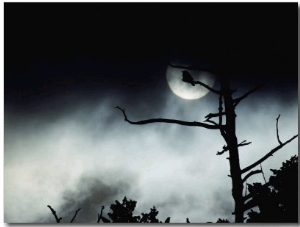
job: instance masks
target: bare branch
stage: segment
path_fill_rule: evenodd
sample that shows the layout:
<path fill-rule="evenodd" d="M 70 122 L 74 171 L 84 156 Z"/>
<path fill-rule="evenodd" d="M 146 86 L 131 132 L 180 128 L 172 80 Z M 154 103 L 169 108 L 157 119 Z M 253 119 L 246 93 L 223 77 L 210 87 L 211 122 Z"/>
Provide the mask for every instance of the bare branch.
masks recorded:
<path fill-rule="evenodd" d="M 205 116 L 205 118 L 209 119 L 215 117 L 219 117 L 225 115 L 225 112 L 221 112 L 221 114 L 219 113 L 211 113 Z"/>
<path fill-rule="evenodd" d="M 246 140 L 245 140 L 238 144 L 238 148 L 240 146 L 245 146 L 251 144 L 251 142 L 246 142 Z"/>
<path fill-rule="evenodd" d="M 219 125 L 217 123 L 209 119 L 207 119 L 203 122 L 208 122 L 214 125 Z"/>
<path fill-rule="evenodd" d="M 225 145 L 224 144 L 223 149 L 222 151 L 219 151 L 215 154 L 217 155 L 221 155 L 230 149 Z"/>
<path fill-rule="evenodd" d="M 278 122 L 280 117 L 280 113 L 276 119 L 276 129 L 277 135 L 277 139 L 280 145 L 281 144 L 283 143 L 281 142 L 279 137 L 279 133 L 278 130 L 279 132 L 278 127 Z"/>
<path fill-rule="evenodd" d="M 247 97 L 249 95 L 262 87 L 266 85 L 269 81 L 267 81 L 251 89 L 243 95 L 241 97 L 234 99 L 234 107 L 236 107 L 239 103 L 241 101 Z"/>
<path fill-rule="evenodd" d="M 164 62 L 168 65 L 173 68 L 177 68 L 191 70 L 206 71 L 211 72 L 215 74 L 218 74 L 215 70 L 211 68 L 207 68 L 203 66 L 201 67 L 193 66 L 189 66 L 175 65 L 168 62 L 164 60 Z"/>
<path fill-rule="evenodd" d="M 265 182 L 266 183 L 268 182 L 266 181 L 264 173 L 262 167 L 261 163 L 260 162 L 260 166 L 263 178 Z"/>
<path fill-rule="evenodd" d="M 255 170 L 250 172 L 241 180 L 244 182 L 251 176 L 255 174 L 262 173 L 262 170 Z"/>
<path fill-rule="evenodd" d="M 291 142 L 293 140 L 298 137 L 298 134 L 292 137 L 292 138 L 281 144 L 276 147 L 269 152 L 263 157 L 254 163 L 250 165 L 242 170 L 241 169 L 241 173 L 244 173 L 248 171 L 261 163 L 267 159 L 271 156 L 277 151 L 287 144 Z"/>
<path fill-rule="evenodd" d="M 121 110 L 124 116 L 125 121 L 126 121 L 131 124 L 141 125 L 153 123 L 170 123 L 182 125 L 186 126 L 190 126 L 203 127 L 209 129 L 220 129 L 224 126 L 216 125 L 212 125 L 194 121 L 195 122 L 188 122 L 179 120 L 169 119 L 158 118 L 145 120 L 139 121 L 134 122 L 129 120 L 126 115 L 125 110 L 121 108 L 118 106 L 116 106 L 117 109 Z"/>
<path fill-rule="evenodd" d="M 207 85 L 202 82 L 198 81 L 194 81 L 194 84 L 198 84 L 204 87 L 212 92 L 216 94 L 220 94 L 221 92 L 217 90 L 216 90 L 211 87 Z"/>
<path fill-rule="evenodd" d="M 97 223 L 99 223 L 102 217 L 102 213 L 103 213 L 104 206 L 101 206 L 101 210 L 100 215 L 98 212 L 98 216 Z"/>
<path fill-rule="evenodd" d="M 223 149 L 222 151 L 218 151 L 216 155 L 221 155 L 230 149 L 225 145 L 224 144 Z M 241 146 L 245 146 L 251 144 L 251 142 L 246 142 L 246 140 L 243 141 L 237 145 L 238 147 Z"/>
<path fill-rule="evenodd" d="M 58 218 L 58 217 L 55 210 L 49 205 L 47 207 L 50 209 L 55 218 L 57 223 L 61 223 L 60 222 L 62 218 L 63 217 Z"/>
<path fill-rule="evenodd" d="M 78 209 L 77 209 L 71 221 L 70 220 L 70 224 L 71 222 L 72 224 L 75 219 L 77 215 L 77 213 L 82 209 L 80 208 Z"/>

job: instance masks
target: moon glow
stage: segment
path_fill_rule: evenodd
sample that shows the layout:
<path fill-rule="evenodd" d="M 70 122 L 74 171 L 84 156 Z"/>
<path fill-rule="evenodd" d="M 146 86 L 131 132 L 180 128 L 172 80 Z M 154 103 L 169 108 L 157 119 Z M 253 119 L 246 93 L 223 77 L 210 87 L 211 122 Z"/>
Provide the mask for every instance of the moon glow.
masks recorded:
<path fill-rule="evenodd" d="M 209 91 L 208 89 L 198 84 L 194 86 L 188 83 L 182 81 L 182 73 L 183 69 L 178 68 L 174 68 L 169 66 L 167 69 L 167 71 L 166 75 L 168 84 L 173 93 L 180 97 L 184 99 L 191 100 L 198 99 L 206 95 Z M 215 76 L 212 74 L 207 72 L 201 71 L 191 70 L 187 70 L 191 74 L 195 81 L 200 81 L 211 87 L 213 87 L 215 80 Z"/>

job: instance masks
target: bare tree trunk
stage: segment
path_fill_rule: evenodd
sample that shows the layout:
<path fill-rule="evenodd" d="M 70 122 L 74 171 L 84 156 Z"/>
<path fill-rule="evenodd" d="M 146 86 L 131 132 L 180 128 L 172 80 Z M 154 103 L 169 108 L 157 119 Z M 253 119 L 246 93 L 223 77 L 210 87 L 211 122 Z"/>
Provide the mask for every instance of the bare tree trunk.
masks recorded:
<path fill-rule="evenodd" d="M 230 82 L 228 77 L 225 74 L 221 81 L 221 88 L 224 98 L 225 111 L 226 119 L 225 139 L 228 147 L 229 153 L 230 170 L 230 174 L 232 179 L 232 195 L 234 199 L 235 203 L 235 212 L 234 210 L 235 218 L 235 223 L 241 223 L 244 221 L 243 212 L 243 194 L 242 196 L 243 188 L 243 184 L 241 176 L 241 171 L 239 158 L 238 147 L 238 143 L 236 135 L 236 116 L 234 108 L 234 102 L 231 95 Z"/>

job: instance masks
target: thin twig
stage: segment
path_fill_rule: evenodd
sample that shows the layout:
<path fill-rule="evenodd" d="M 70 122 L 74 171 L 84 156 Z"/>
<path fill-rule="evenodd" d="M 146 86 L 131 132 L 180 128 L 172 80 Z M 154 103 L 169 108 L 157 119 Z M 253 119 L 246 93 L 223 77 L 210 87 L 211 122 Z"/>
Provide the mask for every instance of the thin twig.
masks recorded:
<path fill-rule="evenodd" d="M 223 150 L 222 151 L 218 151 L 216 155 L 220 155 L 229 150 L 229 148 L 227 146 L 223 146 Z M 246 142 L 246 140 L 242 141 L 241 143 L 237 144 L 238 147 L 243 146 L 245 146 L 251 144 L 251 142 Z"/>
<path fill-rule="evenodd" d="M 243 95 L 240 97 L 233 100 L 234 102 L 234 107 L 236 107 L 239 103 L 241 101 L 246 98 L 246 97 L 260 88 L 266 85 L 269 81 L 267 81 L 251 89 Z"/>
<path fill-rule="evenodd" d="M 191 70 L 205 71 L 214 73 L 216 76 L 218 73 L 218 72 L 212 68 L 208 68 L 203 66 L 202 67 L 194 66 L 189 66 L 175 65 L 168 62 L 162 59 L 160 60 L 162 60 L 168 65 L 173 68 L 177 68 Z"/>
<path fill-rule="evenodd" d="M 198 84 L 204 87 L 212 92 L 216 94 L 220 94 L 221 92 L 217 90 L 216 90 L 211 87 L 207 85 L 202 82 L 198 81 L 194 81 L 194 84 Z"/>
<path fill-rule="evenodd" d="M 55 218 L 57 223 L 60 223 L 60 221 L 62 218 L 63 217 L 58 218 L 58 217 L 55 210 L 49 205 L 47 207 L 51 210 L 53 215 L 54 215 Z"/>
<path fill-rule="evenodd" d="M 291 142 L 293 140 L 298 137 L 298 134 L 294 136 L 290 139 L 274 148 L 264 156 L 260 159 L 254 163 L 250 165 L 242 170 L 241 169 L 241 173 L 244 173 L 248 171 L 261 163 L 267 159 L 271 156 L 277 151 L 287 144 Z"/>
<path fill-rule="evenodd" d="M 279 136 L 278 123 L 280 117 L 280 113 L 276 119 L 276 129 L 277 135 L 277 139 L 280 145 L 281 144 L 283 143 L 281 142 Z"/>
<path fill-rule="evenodd" d="M 266 183 L 268 182 L 266 181 L 264 173 L 262 167 L 261 162 L 260 164 L 261 172 L 264 180 L 265 182 Z"/>
<path fill-rule="evenodd" d="M 70 220 L 70 224 L 71 222 L 72 224 L 75 219 L 77 215 L 77 213 L 82 209 L 80 208 L 78 209 L 77 209 L 71 221 Z"/>
<path fill-rule="evenodd" d="M 121 110 L 124 116 L 124 120 L 131 124 L 141 125 L 153 123 L 172 123 L 181 125 L 186 126 L 190 126 L 203 127 L 209 129 L 219 129 L 223 127 L 225 126 L 216 125 L 212 125 L 194 121 L 195 122 L 188 122 L 179 120 L 169 119 L 158 118 L 145 120 L 139 121 L 134 122 L 129 120 L 126 115 L 125 110 L 121 108 L 118 106 L 116 106 L 117 109 Z"/>
<path fill-rule="evenodd" d="M 238 148 L 240 146 L 245 146 L 251 144 L 251 142 L 246 142 L 246 140 L 245 140 L 238 144 Z"/>

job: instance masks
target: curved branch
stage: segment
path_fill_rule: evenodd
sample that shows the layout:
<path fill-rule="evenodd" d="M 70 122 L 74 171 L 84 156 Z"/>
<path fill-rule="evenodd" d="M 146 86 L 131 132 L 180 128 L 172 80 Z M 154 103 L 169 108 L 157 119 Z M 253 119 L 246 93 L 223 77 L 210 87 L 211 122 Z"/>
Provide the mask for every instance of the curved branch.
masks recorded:
<path fill-rule="evenodd" d="M 49 205 L 47 207 L 50 209 L 55 218 L 57 223 L 60 223 L 60 221 L 62 218 L 63 217 L 58 218 L 58 217 L 55 210 Z"/>
<path fill-rule="evenodd" d="M 280 141 L 279 134 L 278 130 L 279 132 L 278 127 L 278 122 L 280 117 L 280 113 L 279 115 L 276 119 L 276 127 L 277 139 L 280 145 L 281 144 L 283 143 Z"/>
<path fill-rule="evenodd" d="M 255 174 L 262 173 L 262 170 L 255 170 L 253 171 L 252 171 L 245 176 L 242 180 L 244 182 L 251 176 Z"/>
<path fill-rule="evenodd" d="M 287 144 L 291 142 L 293 140 L 298 137 L 298 134 L 292 137 L 292 138 L 281 144 L 276 147 L 269 152 L 263 157 L 254 163 L 250 165 L 242 170 L 241 169 L 241 173 L 244 173 L 248 171 L 261 163 L 267 159 L 271 156 L 277 151 Z"/>
<path fill-rule="evenodd" d="M 141 125 L 153 123 L 170 123 L 177 124 L 185 126 L 190 126 L 203 127 L 209 129 L 219 129 L 223 128 L 223 126 L 217 125 L 212 125 L 194 121 L 195 122 L 189 122 L 178 120 L 171 119 L 157 118 L 145 120 L 138 121 L 134 122 L 129 120 L 126 115 L 125 110 L 121 108 L 118 106 L 116 106 L 117 109 L 121 110 L 124 116 L 124 120 L 131 124 Z"/>

